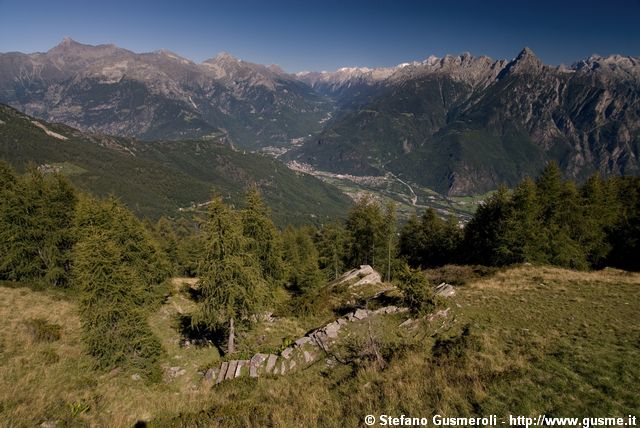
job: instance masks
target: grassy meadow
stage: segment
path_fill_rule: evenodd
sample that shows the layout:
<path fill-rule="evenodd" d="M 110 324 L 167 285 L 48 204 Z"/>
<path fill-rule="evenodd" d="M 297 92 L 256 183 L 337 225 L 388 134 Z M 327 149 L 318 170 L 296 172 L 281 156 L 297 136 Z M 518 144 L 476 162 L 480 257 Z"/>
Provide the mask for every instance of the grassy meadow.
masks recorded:
<path fill-rule="evenodd" d="M 426 273 L 458 283 L 457 294 L 446 302 L 451 313 L 447 320 L 420 320 L 409 329 L 397 327 L 404 320 L 392 315 L 372 326 L 385 361 L 384 368 L 365 358 L 355 358 L 330 368 L 322 360 L 301 372 L 281 377 L 244 378 L 215 385 L 203 379 L 202 373 L 221 361 L 216 347 L 181 346 L 180 320 L 195 308 L 185 280 L 174 280 L 174 287 L 162 306 L 149 316 L 149 324 L 162 342 L 165 352 L 161 363 L 166 372 L 162 383 L 149 384 L 118 370 L 98 373 L 91 358 L 84 353 L 77 309 L 65 295 L 6 283 L 0 289 L 0 425 L 10 427 L 35 426 L 46 423 L 68 426 L 126 427 L 144 423 L 148 426 L 359 426 L 368 413 L 428 417 L 437 413 L 449 416 L 498 415 L 614 416 L 640 413 L 640 299 L 640 274 L 608 269 L 594 272 L 580 272 L 548 267 L 522 266 L 464 278 L 459 268 Z M 240 334 L 239 349 L 250 353 L 272 348 L 284 338 L 303 334 L 317 318 L 282 318 L 249 334 Z M 184 371 L 174 378 L 168 374 L 172 366 Z M 345 347 L 358 347 L 355 339 L 345 341 Z"/>

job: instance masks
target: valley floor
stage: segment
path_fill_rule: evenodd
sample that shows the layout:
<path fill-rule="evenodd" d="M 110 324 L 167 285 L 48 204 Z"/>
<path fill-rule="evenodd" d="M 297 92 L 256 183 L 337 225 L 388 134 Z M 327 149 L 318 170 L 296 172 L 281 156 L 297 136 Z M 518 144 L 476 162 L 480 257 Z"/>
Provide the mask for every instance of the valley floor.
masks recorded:
<path fill-rule="evenodd" d="M 141 420 L 152 426 L 362 426 L 366 414 L 416 417 L 489 415 L 547 415 L 581 417 L 640 415 L 640 274 L 607 269 L 599 272 L 579 272 L 546 267 L 519 266 L 457 286 L 457 294 L 448 301 L 452 321 L 445 331 L 423 320 L 401 342 L 385 334 L 385 326 L 379 326 L 378 344 L 387 366 L 383 369 L 365 358 L 356 358 L 330 368 L 320 363 L 288 376 L 237 379 L 216 385 L 203 379 L 203 373 L 221 361 L 215 347 L 184 346 L 179 323 L 195 307 L 184 280 L 176 280 L 169 299 L 148 320 L 155 333 L 160 337 L 166 352 L 163 362 L 166 377 L 161 384 L 150 384 L 117 370 L 106 373 L 93 371 L 91 359 L 83 353 L 80 324 L 75 305 L 62 295 L 13 286 L 0 286 L 0 425 L 10 427 L 35 426 L 72 426 L 127 427 Z M 272 325 L 239 338 L 242 353 L 274 347 L 286 337 L 297 337 L 313 326 L 314 319 L 282 318 Z M 61 326 L 60 335 L 44 338 L 34 334 L 33 319 Z"/>

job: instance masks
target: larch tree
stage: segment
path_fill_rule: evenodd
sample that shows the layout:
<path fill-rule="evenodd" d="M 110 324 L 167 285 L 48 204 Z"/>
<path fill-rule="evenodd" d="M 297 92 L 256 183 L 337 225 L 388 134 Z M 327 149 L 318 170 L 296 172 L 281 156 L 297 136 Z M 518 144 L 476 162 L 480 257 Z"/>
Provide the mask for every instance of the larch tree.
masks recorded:
<path fill-rule="evenodd" d="M 245 199 L 246 204 L 245 208 L 241 211 L 242 227 L 242 232 L 247 241 L 247 245 L 248 251 L 252 252 L 258 260 L 263 278 L 272 286 L 281 285 L 284 279 L 284 269 L 282 247 L 277 230 L 269 215 L 269 209 L 263 201 L 257 186 L 253 185 L 248 188 Z"/>
<path fill-rule="evenodd" d="M 227 354 L 235 353 L 236 322 L 250 322 L 253 315 L 257 314 L 263 305 L 267 289 L 266 281 L 262 278 L 260 262 L 248 248 L 248 242 L 243 233 L 240 216 L 224 203 L 220 197 L 215 197 L 208 206 L 207 216 L 203 228 L 205 247 L 198 269 L 199 279 L 198 286 L 202 294 L 202 300 L 199 310 L 193 319 L 195 325 L 202 323 L 210 327 L 228 326 Z"/>
<path fill-rule="evenodd" d="M 83 330 L 83 338 L 90 354 L 95 357 L 98 367 L 105 369 L 121 367 L 144 374 L 147 378 L 155 380 L 160 379 L 160 370 L 157 361 L 162 352 L 161 344 L 147 325 L 147 308 L 157 300 L 156 288 L 168 275 L 161 257 L 140 221 L 113 197 L 101 202 L 84 196 L 79 202 L 75 222 L 77 241 L 73 251 L 73 271 L 74 283 L 78 290 L 80 313 Z"/>

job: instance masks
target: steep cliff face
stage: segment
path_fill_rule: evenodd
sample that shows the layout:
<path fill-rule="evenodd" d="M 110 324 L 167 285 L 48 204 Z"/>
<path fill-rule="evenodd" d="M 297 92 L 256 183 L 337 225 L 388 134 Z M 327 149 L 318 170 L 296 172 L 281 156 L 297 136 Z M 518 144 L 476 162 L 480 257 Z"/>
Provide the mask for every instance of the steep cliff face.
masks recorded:
<path fill-rule="evenodd" d="M 640 141 L 640 60 L 619 56 L 593 57 L 567 68 L 545 66 L 530 49 L 524 49 L 513 61 L 493 61 L 486 57 L 474 58 L 467 54 L 456 57 L 434 58 L 400 67 L 385 79 L 371 84 L 378 92 L 371 101 L 355 106 L 316 138 L 287 155 L 332 171 L 370 174 L 374 171 L 390 170 L 442 192 L 456 195 L 483 192 L 504 183 L 513 184 L 526 175 L 536 174 L 549 159 L 558 160 L 569 177 L 581 179 L 595 172 L 607 175 L 640 173 L 639 155 Z"/>

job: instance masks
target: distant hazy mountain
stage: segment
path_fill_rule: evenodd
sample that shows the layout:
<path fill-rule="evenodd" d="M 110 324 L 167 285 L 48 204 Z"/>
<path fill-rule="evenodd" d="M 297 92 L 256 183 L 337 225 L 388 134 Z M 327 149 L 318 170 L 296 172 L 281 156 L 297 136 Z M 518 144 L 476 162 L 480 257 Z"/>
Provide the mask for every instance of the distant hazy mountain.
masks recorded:
<path fill-rule="evenodd" d="M 82 130 L 148 139 L 213 139 L 250 149 L 291 144 L 291 140 L 304 141 L 283 156 L 326 170 L 343 173 L 374 175 L 389 171 L 446 194 L 470 194 L 493 189 L 502 183 L 514 184 L 525 175 L 535 175 L 550 158 L 558 161 L 568 176 L 581 179 L 597 171 L 603 174 L 640 174 L 640 59 L 620 56 L 592 57 L 565 68 L 546 66 L 527 48 L 511 61 L 468 55 L 437 57 L 386 68 L 344 68 L 334 72 L 308 72 L 291 75 L 274 66 L 264 66 L 245 62 L 223 53 L 199 65 L 168 51 L 138 54 L 111 45 L 87 46 L 67 39 L 46 53 L 29 54 L 13 53 L 0 54 L 0 100 L 38 118 L 69 124 Z"/>
<path fill-rule="evenodd" d="M 319 122 L 331 109 L 330 103 L 306 85 L 274 66 L 269 67 L 245 62 L 223 53 L 199 65 L 168 51 L 139 54 L 111 45 L 90 46 L 81 44 L 67 38 L 48 52 L 32 54 L 12 53 L 0 54 L 0 100 L 28 114 L 51 121 L 65 123 L 83 130 L 148 139 L 217 138 L 224 134 L 227 141 L 240 147 L 254 148 L 266 145 L 281 144 L 319 130 Z"/>
<path fill-rule="evenodd" d="M 321 223 L 345 215 L 351 201 L 336 188 L 308 175 L 294 172 L 278 161 L 266 156 L 234 151 L 217 140 L 183 141 L 140 141 L 128 138 L 84 133 L 65 125 L 48 123 L 23 114 L 10 107 L 0 104 L 0 160 L 6 160 L 22 173 L 29 163 L 48 171 L 59 171 L 67 175 L 78 187 L 97 195 L 116 194 L 137 214 L 153 218 L 163 215 L 176 216 L 188 214 L 191 207 L 208 201 L 214 191 L 234 203 L 241 203 L 246 187 L 254 183 L 258 185 L 279 224 Z"/>

